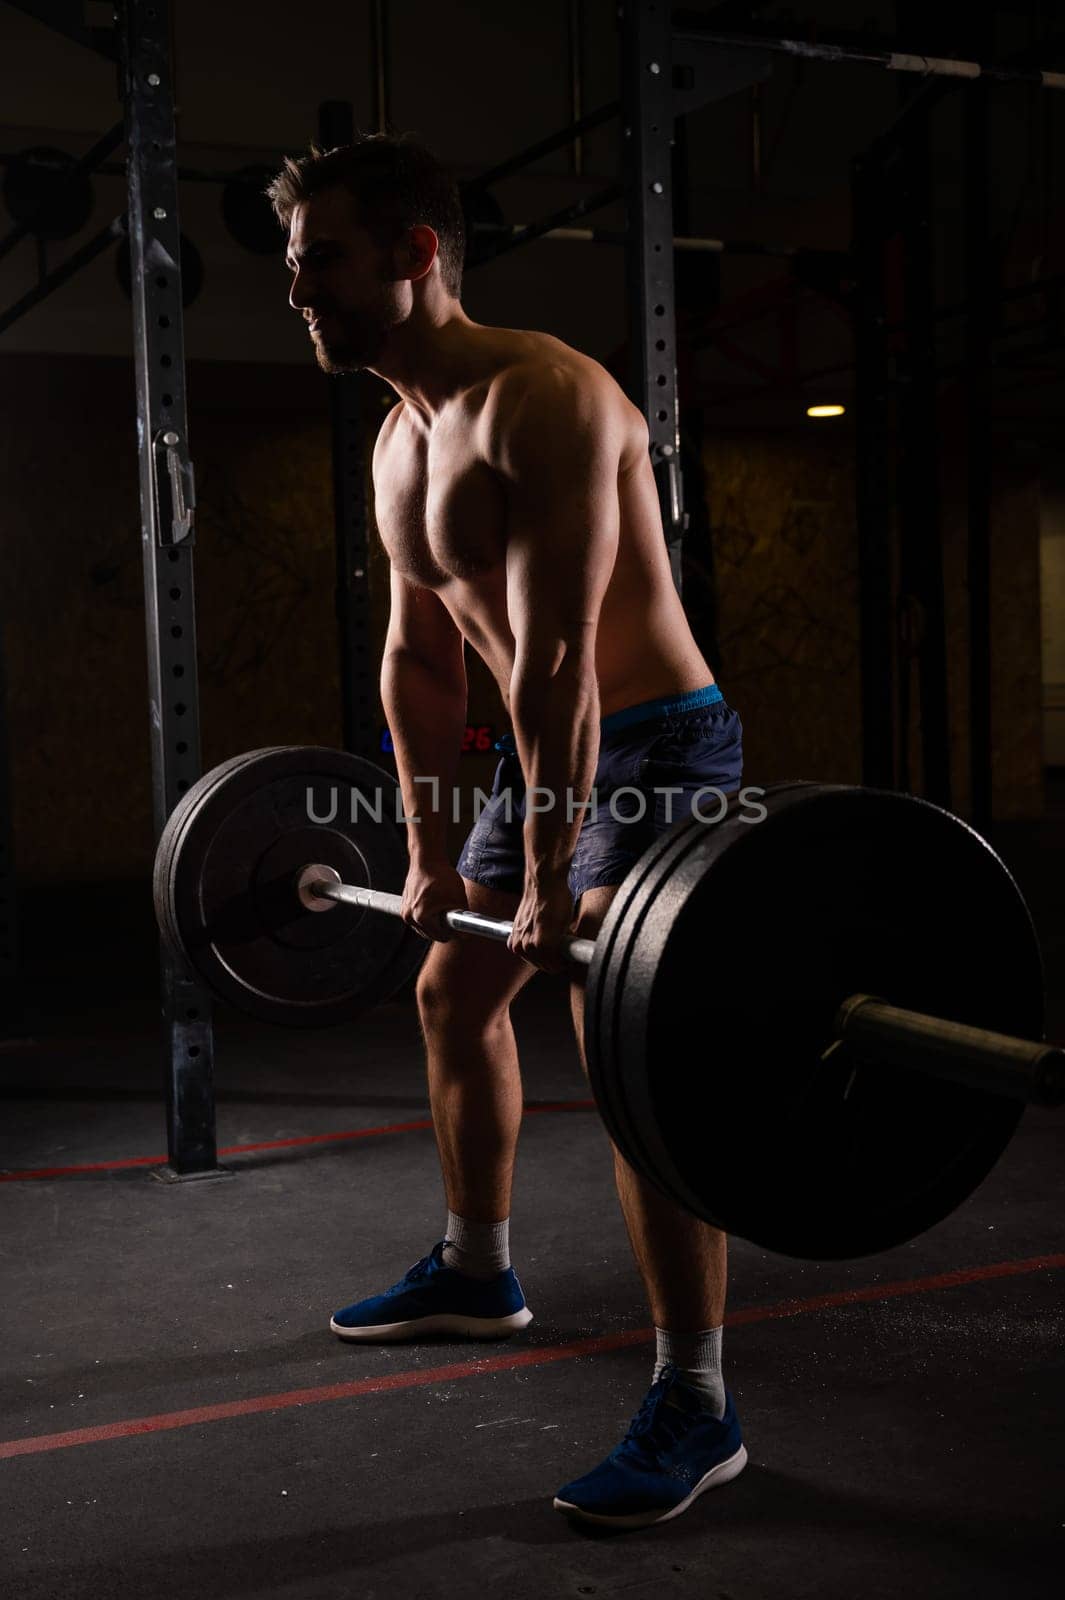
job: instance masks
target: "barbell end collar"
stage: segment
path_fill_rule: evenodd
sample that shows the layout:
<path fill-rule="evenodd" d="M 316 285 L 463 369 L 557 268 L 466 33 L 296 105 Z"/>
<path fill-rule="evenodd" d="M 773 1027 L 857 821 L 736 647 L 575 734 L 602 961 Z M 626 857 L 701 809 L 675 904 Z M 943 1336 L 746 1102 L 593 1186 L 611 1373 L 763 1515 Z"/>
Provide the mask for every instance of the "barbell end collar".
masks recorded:
<path fill-rule="evenodd" d="M 331 866 L 315 863 L 303 868 L 296 881 L 296 892 L 303 909 L 316 913 L 333 910 L 335 901 L 327 892 L 332 886 L 341 883 L 340 874 Z"/>

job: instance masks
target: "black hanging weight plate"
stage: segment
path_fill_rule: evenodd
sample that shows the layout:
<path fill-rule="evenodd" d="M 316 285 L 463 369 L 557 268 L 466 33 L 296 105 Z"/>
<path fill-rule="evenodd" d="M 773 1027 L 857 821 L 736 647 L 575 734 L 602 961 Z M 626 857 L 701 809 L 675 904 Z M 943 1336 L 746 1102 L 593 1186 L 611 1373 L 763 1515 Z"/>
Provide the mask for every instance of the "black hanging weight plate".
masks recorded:
<path fill-rule="evenodd" d="M 277 747 L 237 757 L 206 774 L 178 803 L 161 836 L 155 871 L 155 908 L 162 934 L 216 994 L 253 1015 L 288 1026 L 316 1027 L 348 1021 L 390 997 L 417 971 L 429 945 L 397 919 L 334 903 L 322 912 L 304 909 L 295 890 L 301 868 L 311 862 L 335 868 L 344 882 L 400 893 L 406 875 L 407 855 L 404 828 L 396 819 L 398 787 L 391 775 L 362 758 L 322 747 Z"/>

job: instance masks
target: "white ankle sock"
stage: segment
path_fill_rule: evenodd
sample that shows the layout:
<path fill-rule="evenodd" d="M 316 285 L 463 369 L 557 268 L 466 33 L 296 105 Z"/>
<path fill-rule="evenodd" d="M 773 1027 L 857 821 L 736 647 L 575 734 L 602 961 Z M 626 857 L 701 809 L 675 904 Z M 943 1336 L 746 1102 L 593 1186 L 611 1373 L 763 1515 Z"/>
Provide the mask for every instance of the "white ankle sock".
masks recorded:
<path fill-rule="evenodd" d="M 723 1326 L 689 1334 L 678 1334 L 656 1327 L 656 1362 L 653 1379 L 658 1380 L 667 1362 L 677 1367 L 686 1385 L 701 1396 L 705 1405 L 718 1419 L 724 1415 L 726 1401 L 721 1362 Z"/>
<path fill-rule="evenodd" d="M 445 1266 L 475 1278 L 488 1280 L 510 1267 L 509 1240 L 509 1218 L 497 1222 L 481 1223 L 469 1221 L 449 1211 L 446 1232 L 446 1241 L 441 1258 Z"/>

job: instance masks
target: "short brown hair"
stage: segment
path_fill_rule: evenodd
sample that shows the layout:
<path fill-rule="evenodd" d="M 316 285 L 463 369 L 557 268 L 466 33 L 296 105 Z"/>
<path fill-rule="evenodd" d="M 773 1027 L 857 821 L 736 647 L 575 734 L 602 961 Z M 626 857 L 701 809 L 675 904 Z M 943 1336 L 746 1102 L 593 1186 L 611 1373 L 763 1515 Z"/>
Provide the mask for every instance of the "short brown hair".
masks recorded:
<path fill-rule="evenodd" d="M 460 295 L 465 253 L 465 224 L 458 186 L 450 174 L 425 147 L 404 136 L 373 134 L 360 136 L 355 143 L 323 151 L 312 145 L 307 155 L 297 158 L 286 157 L 281 171 L 264 190 L 282 227 L 288 228 L 295 207 L 323 189 L 344 186 L 358 201 L 359 222 L 390 241 L 401 232 L 419 223 L 431 226 L 438 235 L 442 282 L 451 295 Z"/>

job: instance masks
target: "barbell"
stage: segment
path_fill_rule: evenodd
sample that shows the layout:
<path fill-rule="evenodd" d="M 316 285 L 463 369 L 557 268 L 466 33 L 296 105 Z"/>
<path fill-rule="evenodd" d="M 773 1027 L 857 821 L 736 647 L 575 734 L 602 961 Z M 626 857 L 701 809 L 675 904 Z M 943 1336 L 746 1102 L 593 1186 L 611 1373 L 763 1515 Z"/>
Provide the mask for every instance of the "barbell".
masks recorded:
<path fill-rule="evenodd" d="M 675 1202 L 720 1228 L 785 1254 L 821 1260 L 867 1254 L 909 1241 L 953 1211 L 985 1177 L 1006 1146 L 1027 1103 L 1058 1106 L 1065 1097 L 1065 1051 L 1043 1041 L 1043 965 L 1029 910 L 1009 871 L 984 839 L 951 813 L 910 795 L 791 781 L 760 790 L 753 812 L 733 801 L 719 821 L 684 820 L 652 844 L 616 892 L 595 940 L 569 939 L 566 958 L 584 973 L 584 1040 L 589 1079 L 608 1133 L 625 1159 Z M 206 773 L 177 804 L 159 840 L 154 879 L 157 918 L 165 941 L 219 996 L 258 1017 L 294 1026 L 341 1024 L 396 993 L 415 973 L 429 946 L 397 916 L 408 858 L 396 780 L 370 762 L 329 748 L 276 747 L 239 756 Z M 456 909 L 445 916 L 454 931 L 506 940 L 511 924 Z"/>

